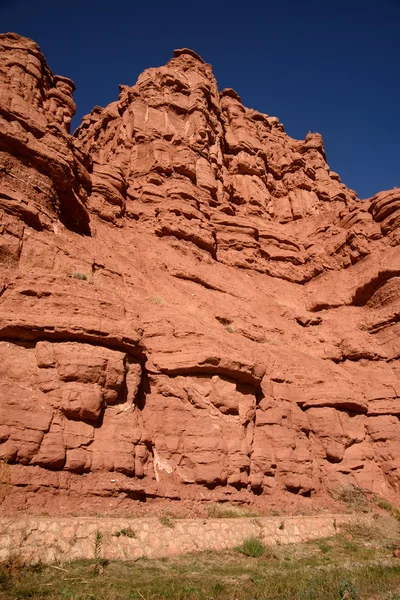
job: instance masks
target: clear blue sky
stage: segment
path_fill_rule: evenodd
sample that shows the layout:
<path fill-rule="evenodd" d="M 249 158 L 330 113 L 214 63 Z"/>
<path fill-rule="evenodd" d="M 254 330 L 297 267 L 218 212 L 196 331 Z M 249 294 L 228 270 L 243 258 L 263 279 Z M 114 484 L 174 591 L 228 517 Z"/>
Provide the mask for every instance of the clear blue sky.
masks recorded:
<path fill-rule="evenodd" d="M 191 47 L 212 64 L 220 87 L 232 87 L 240 94 L 244 105 L 279 117 L 292 137 L 303 138 L 309 130 L 322 133 L 330 167 L 340 173 L 343 181 L 365 199 L 378 191 L 400 185 L 400 0 L 266 0 L 240 1 L 141 0 L 91 0 L 0 0 L 0 31 L 13 31 L 32 38 L 39 44 L 53 72 L 71 77 L 78 87 L 75 96 L 78 109 L 74 124 L 96 104 L 103 106 L 117 98 L 119 83 L 133 85 L 144 68 L 166 64 L 174 48 Z"/>

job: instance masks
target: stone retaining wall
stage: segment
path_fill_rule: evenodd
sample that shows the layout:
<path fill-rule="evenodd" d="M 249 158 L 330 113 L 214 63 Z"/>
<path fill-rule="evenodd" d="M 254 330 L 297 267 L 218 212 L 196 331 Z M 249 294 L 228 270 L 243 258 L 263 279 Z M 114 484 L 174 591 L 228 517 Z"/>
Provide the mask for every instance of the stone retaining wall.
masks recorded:
<path fill-rule="evenodd" d="M 325 515 L 321 516 L 270 517 L 223 519 L 160 519 L 155 517 L 143 519 L 123 518 L 99 518 L 95 517 L 69 518 L 32 517 L 15 519 L 7 518 L 0 519 L 0 563 L 16 555 L 28 563 L 48 563 L 78 559 L 93 559 L 95 555 L 95 546 L 100 557 L 105 559 L 134 560 L 144 557 L 151 558 L 176 555 L 196 551 L 229 549 L 238 545 L 251 536 L 258 536 L 268 545 L 294 543 L 333 535 L 339 532 L 342 525 L 352 521 L 369 520 L 365 515 Z"/>

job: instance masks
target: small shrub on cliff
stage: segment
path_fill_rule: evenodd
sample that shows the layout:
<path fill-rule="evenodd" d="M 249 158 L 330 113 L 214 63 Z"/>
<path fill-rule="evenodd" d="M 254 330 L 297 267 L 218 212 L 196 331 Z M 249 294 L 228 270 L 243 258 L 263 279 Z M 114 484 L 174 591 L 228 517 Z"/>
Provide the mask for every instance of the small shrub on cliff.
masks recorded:
<path fill-rule="evenodd" d="M 167 513 L 160 517 L 160 521 L 162 525 L 169 528 L 173 528 L 175 525 L 175 524 L 172 518 Z"/>
<path fill-rule="evenodd" d="M 389 502 L 384 500 L 380 498 L 376 498 L 375 501 L 376 505 L 380 508 L 390 513 L 393 511 L 393 507 L 392 506 Z"/>
<path fill-rule="evenodd" d="M 7 495 L 10 485 L 11 480 L 10 475 L 10 468 L 8 462 L 8 457 L 3 457 L 5 458 L 0 458 L 0 504 L 4 500 Z"/>
<path fill-rule="evenodd" d="M 85 273 L 77 272 L 71 275 L 72 278 L 80 280 L 86 281 L 88 280 L 88 276 Z"/>
<path fill-rule="evenodd" d="M 157 295 L 154 295 L 149 297 L 149 302 L 153 304 L 159 305 L 163 305 L 164 303 L 164 301 L 162 297 Z"/>
<path fill-rule="evenodd" d="M 255 558 L 260 557 L 265 553 L 265 547 L 263 543 L 259 538 L 252 536 L 253 537 L 246 538 L 241 546 L 238 546 L 236 549 L 237 551 L 246 556 Z"/>

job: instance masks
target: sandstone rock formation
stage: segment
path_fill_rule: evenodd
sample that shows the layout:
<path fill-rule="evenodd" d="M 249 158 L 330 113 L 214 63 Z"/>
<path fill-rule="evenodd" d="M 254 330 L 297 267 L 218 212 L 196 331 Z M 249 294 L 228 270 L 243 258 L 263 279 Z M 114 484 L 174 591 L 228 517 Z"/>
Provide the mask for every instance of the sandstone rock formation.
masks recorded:
<path fill-rule="evenodd" d="M 166 67 L 147 69 L 133 87 L 121 85 L 119 99 L 105 108 L 95 107 L 71 137 L 68 127 L 75 110 L 72 81 L 52 74 L 36 43 L 15 34 L 0 35 L 0 376 L 0 456 L 9 463 L 11 482 L 2 507 L 46 507 L 54 498 L 56 503 L 101 498 L 105 502 L 129 499 L 271 500 L 288 497 L 319 497 L 340 480 L 389 497 L 400 493 L 400 189 L 391 190 L 361 202 L 328 167 L 321 135 L 309 133 L 301 142 L 288 137 L 278 119 L 244 107 L 233 89 L 219 91 L 210 66 L 190 49 L 176 50 Z"/>

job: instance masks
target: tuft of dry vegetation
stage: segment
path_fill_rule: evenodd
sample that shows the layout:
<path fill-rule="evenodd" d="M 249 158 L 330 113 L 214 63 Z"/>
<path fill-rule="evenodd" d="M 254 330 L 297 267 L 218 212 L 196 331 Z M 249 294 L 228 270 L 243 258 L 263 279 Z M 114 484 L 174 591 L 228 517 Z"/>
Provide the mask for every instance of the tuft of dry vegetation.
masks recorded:
<path fill-rule="evenodd" d="M 124 528 L 113 533 L 113 536 L 117 537 L 121 537 L 136 538 L 136 534 L 129 525 L 127 528 Z"/>
<path fill-rule="evenodd" d="M 3 502 L 7 495 L 11 484 L 11 478 L 10 467 L 8 463 L 8 458 L 3 456 L 0 460 L 0 503 Z"/>
<path fill-rule="evenodd" d="M 251 508 L 244 507 L 234 506 L 228 503 L 222 504 L 212 504 L 207 508 L 208 518 L 243 518 L 258 517 L 262 515 L 258 512 L 250 509 Z"/>
<path fill-rule="evenodd" d="M 353 484 L 344 482 L 339 484 L 330 490 L 330 493 L 333 499 L 340 501 L 345 503 L 350 511 L 355 512 L 353 511 L 366 512 L 368 509 L 368 500 L 366 494 L 357 486 Z"/>
<path fill-rule="evenodd" d="M 387 512 L 392 515 L 396 518 L 399 523 L 400 521 L 400 510 L 399 508 L 394 506 L 390 503 L 389 502 L 378 497 L 376 497 L 375 500 L 376 505 Z"/>
<path fill-rule="evenodd" d="M 387 501 L 378 497 L 376 499 L 375 497 L 375 502 L 378 507 L 390 513 L 393 512 L 393 506 Z"/>
<path fill-rule="evenodd" d="M 168 512 L 165 513 L 165 514 L 160 517 L 160 522 L 164 527 L 173 528 L 174 528 L 175 524 L 174 520 Z"/>
<path fill-rule="evenodd" d="M 71 275 L 71 277 L 74 279 L 76 279 L 84 281 L 88 281 L 88 275 L 82 272 L 76 272 Z"/>
<path fill-rule="evenodd" d="M 162 305 L 164 304 L 164 300 L 162 296 L 157 295 L 153 295 L 149 297 L 149 302 L 156 305 Z"/>

